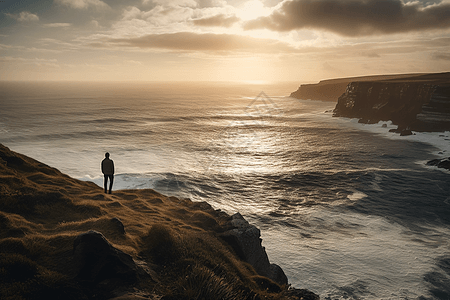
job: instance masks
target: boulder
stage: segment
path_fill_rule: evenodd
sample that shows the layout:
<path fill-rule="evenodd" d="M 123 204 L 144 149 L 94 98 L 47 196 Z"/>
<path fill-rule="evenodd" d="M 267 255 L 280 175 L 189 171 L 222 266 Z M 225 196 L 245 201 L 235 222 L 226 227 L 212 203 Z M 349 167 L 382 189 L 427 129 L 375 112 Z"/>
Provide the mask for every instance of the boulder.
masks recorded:
<path fill-rule="evenodd" d="M 400 136 L 404 136 L 413 135 L 412 131 L 408 129 L 405 129 L 400 132 Z"/>
<path fill-rule="evenodd" d="M 283 295 L 293 300 L 318 300 L 321 298 L 320 297 L 312 292 L 305 289 L 301 289 L 291 288 L 284 292 L 283 291 Z"/>
<path fill-rule="evenodd" d="M 99 283 L 108 279 L 120 279 L 121 283 L 123 281 L 131 283 L 136 281 L 139 275 L 143 275 L 145 271 L 138 267 L 131 256 L 113 247 L 101 233 L 92 230 L 85 233 L 78 235 L 75 240 L 73 246 L 74 262 L 77 267 L 77 279 L 83 281 L 94 283 Z"/>
<path fill-rule="evenodd" d="M 231 218 L 230 224 L 232 229 L 229 230 L 221 234 L 221 238 L 229 244 L 240 258 L 252 265 L 256 272 L 260 275 L 267 277 L 281 285 L 287 284 L 288 282 L 287 278 L 283 270 L 277 264 L 270 264 L 265 248 L 261 244 L 262 240 L 260 237 L 260 230 L 255 226 L 248 223 L 240 213 L 235 213 Z"/>
<path fill-rule="evenodd" d="M 430 161 L 429 160 L 426 164 L 430 166 L 435 166 L 439 168 L 443 168 L 449 170 L 450 170 L 450 156 L 449 158 L 439 159 L 434 159 Z"/>

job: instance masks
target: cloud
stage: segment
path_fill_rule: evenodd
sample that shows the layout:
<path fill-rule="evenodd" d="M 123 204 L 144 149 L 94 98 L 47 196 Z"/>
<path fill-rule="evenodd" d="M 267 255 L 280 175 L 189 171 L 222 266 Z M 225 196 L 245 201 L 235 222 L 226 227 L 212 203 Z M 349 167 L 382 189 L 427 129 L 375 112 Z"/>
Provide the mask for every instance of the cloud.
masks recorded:
<path fill-rule="evenodd" d="M 20 15 L 9 14 L 7 13 L 8 16 L 15 19 L 20 22 L 24 22 L 39 21 L 39 17 L 35 14 L 25 11 L 24 11 L 19 14 Z"/>
<path fill-rule="evenodd" d="M 204 33 L 204 34 L 189 32 L 176 32 L 178 33 L 156 34 L 151 34 L 136 38 L 129 38 L 109 39 L 100 43 L 90 44 L 96 47 L 102 46 L 104 47 L 113 45 L 131 47 L 153 49 L 163 49 L 176 51 L 221 52 L 241 52 L 264 53 L 296 52 L 296 50 L 288 45 L 278 41 L 267 39 L 260 39 L 243 36 L 227 34 L 220 34 Z"/>
<path fill-rule="evenodd" d="M 361 36 L 398 33 L 436 29 L 445 29 L 450 28 L 450 3 L 442 2 L 426 6 L 418 1 L 404 3 L 400 0 L 355 0 L 351 1 L 341 0 L 285 0 L 271 15 L 249 21 L 243 26 L 246 30 L 266 28 L 272 30 L 281 32 L 302 29 L 316 29 L 330 31 L 345 36 Z"/>
<path fill-rule="evenodd" d="M 195 7 L 197 6 L 197 2 L 194 0 L 153 0 L 152 2 L 156 4 L 158 4 L 166 6 L 170 6 L 177 7 L 175 6 L 188 7 Z"/>
<path fill-rule="evenodd" d="M 55 3 L 57 3 L 71 7 L 77 9 L 86 9 L 90 7 L 94 7 L 99 9 L 102 8 L 109 8 L 109 6 L 104 2 L 100 0 L 55 0 Z"/>
<path fill-rule="evenodd" d="M 194 25 L 201 26 L 209 26 L 226 27 L 230 27 L 241 19 L 235 16 L 227 16 L 223 14 L 219 14 L 214 16 L 205 18 L 195 19 L 192 21 Z"/>
<path fill-rule="evenodd" d="M 49 23 L 42 25 L 44 28 L 51 28 L 66 27 L 70 27 L 71 25 L 71 23 Z"/>
<path fill-rule="evenodd" d="M 15 57 L 7 56 L 0 56 L 0 64 L 6 64 L 15 63 L 31 65 L 42 66 L 46 66 L 51 67 L 60 68 L 56 59 L 50 59 L 30 58 Z"/>
<path fill-rule="evenodd" d="M 27 58 L 17 57 L 5 56 L 1 56 L 0 59 L 0 61 L 8 61 L 6 62 L 13 61 L 25 62 L 38 63 L 55 63 L 58 61 L 55 59 L 49 59 L 31 58 L 33 59 Z"/>
<path fill-rule="evenodd" d="M 432 55 L 432 59 L 437 60 L 441 60 L 450 61 L 450 52 L 444 53 L 438 52 L 440 53 L 435 53 Z"/>
<path fill-rule="evenodd" d="M 371 51 L 373 52 L 363 52 L 359 53 L 361 56 L 371 58 L 379 58 L 381 57 L 378 53 Z"/>

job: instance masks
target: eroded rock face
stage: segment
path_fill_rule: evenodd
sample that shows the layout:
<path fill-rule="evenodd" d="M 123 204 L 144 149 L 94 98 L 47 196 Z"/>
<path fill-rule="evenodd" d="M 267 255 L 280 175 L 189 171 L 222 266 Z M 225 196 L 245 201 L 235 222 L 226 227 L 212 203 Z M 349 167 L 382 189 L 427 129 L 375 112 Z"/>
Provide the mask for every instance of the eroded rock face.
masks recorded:
<path fill-rule="evenodd" d="M 111 278 L 119 279 L 126 282 L 135 282 L 140 274 L 146 273 L 138 267 L 131 256 L 117 249 L 111 245 L 101 233 L 92 230 L 85 233 L 81 234 L 75 239 L 73 247 L 74 261 L 78 268 L 77 279 L 94 283 L 98 283 Z"/>
<path fill-rule="evenodd" d="M 255 226 L 248 223 L 239 212 L 232 216 L 230 223 L 233 229 L 224 232 L 221 236 L 235 251 L 240 258 L 252 265 L 258 274 L 269 278 L 281 285 L 289 283 L 288 282 L 287 278 L 282 268 L 275 264 L 270 264 L 265 248 L 261 246 L 260 230 Z"/>
<path fill-rule="evenodd" d="M 433 92 L 433 86 L 425 84 L 420 84 L 380 82 L 352 82 L 347 87 L 345 93 L 340 96 L 334 112 L 336 116 L 352 117 L 356 117 L 369 120 L 376 122 L 380 120 L 391 120 L 395 123 L 400 125 L 411 123 L 416 119 L 416 115 L 421 112 L 423 105 L 428 102 Z"/>
<path fill-rule="evenodd" d="M 450 130 L 450 83 L 440 83 L 436 84 L 424 82 L 388 82 L 377 81 L 373 82 L 351 82 L 347 87 L 345 93 L 338 98 L 338 102 L 334 110 L 334 116 L 341 117 L 360 118 L 360 122 L 368 124 L 391 120 L 395 124 L 400 127 L 396 130 L 403 135 L 407 135 L 411 134 L 411 130 L 416 131 L 441 131 Z"/>

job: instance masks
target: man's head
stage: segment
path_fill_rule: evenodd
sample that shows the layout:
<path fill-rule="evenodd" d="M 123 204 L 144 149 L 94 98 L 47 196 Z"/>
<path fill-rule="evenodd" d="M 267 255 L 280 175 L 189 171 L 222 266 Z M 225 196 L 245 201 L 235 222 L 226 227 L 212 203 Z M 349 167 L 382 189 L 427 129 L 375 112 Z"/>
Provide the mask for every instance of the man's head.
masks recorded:
<path fill-rule="evenodd" d="M 105 154 L 106 159 L 107 157 L 108 159 L 110 155 L 107 151 Z"/>

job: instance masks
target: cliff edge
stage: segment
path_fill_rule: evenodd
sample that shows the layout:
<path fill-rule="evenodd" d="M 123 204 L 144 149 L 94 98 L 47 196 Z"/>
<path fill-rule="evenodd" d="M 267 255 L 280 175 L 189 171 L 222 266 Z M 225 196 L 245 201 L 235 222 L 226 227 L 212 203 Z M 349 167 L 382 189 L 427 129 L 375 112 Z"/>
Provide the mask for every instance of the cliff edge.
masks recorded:
<path fill-rule="evenodd" d="M 80 181 L 63 174 L 55 169 L 0 145 L 0 299 L 226 299 L 320 299 L 310 291 L 291 288 L 283 271 L 279 266 L 270 263 L 261 242 L 259 229 L 249 223 L 239 214 L 231 216 L 219 210 L 215 210 L 207 203 L 165 196 L 153 190 L 119 190 L 110 195 L 104 194 L 102 188 L 91 182 Z"/>
<path fill-rule="evenodd" d="M 407 75 L 403 74 L 398 74 L 394 75 L 380 75 L 366 76 L 354 77 L 331 79 L 323 80 L 316 84 L 304 84 L 300 85 L 298 89 L 290 94 L 290 97 L 306 100 L 311 99 L 311 100 L 330 101 L 335 101 L 345 92 L 348 85 L 353 82 L 361 82 L 374 81 L 387 80 L 424 75 L 422 74 L 411 74 Z"/>

